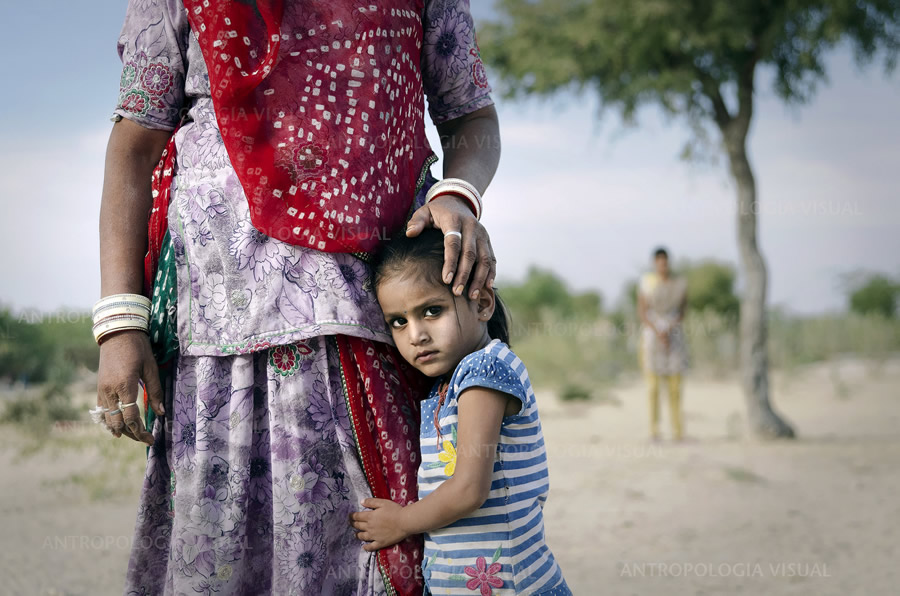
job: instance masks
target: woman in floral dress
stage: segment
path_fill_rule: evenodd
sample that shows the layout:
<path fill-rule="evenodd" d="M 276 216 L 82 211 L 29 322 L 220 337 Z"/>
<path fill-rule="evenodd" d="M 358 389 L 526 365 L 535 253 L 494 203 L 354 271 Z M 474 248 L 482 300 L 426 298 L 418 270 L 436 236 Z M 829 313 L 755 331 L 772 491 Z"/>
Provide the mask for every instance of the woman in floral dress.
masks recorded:
<path fill-rule="evenodd" d="M 399 359 L 372 289 L 368 259 L 384 238 L 408 225 L 412 235 L 429 226 L 462 234 L 448 236 L 447 280 L 455 289 L 471 277 L 473 292 L 492 283 L 496 269 L 487 233 L 462 198 L 448 194 L 424 205 L 435 158 L 424 136 L 424 104 L 445 141 L 443 175 L 465 179 L 483 193 L 500 159 L 497 120 L 476 42 L 468 1 L 388 2 L 244 0 L 218 3 L 187 0 L 130 0 L 117 48 L 124 67 L 108 152 L 100 220 L 102 295 L 143 292 L 153 298 L 150 334 L 121 330 L 102 343 L 97 404 L 132 401 L 142 380 L 155 418 L 147 430 L 133 407 L 107 421 L 114 433 L 151 444 L 126 582 L 125 594 L 421 594 L 421 536 L 373 554 L 365 551 L 346 520 L 362 499 L 375 496 L 406 503 L 415 498 L 418 457 L 418 400 L 425 397 L 421 379 Z"/>

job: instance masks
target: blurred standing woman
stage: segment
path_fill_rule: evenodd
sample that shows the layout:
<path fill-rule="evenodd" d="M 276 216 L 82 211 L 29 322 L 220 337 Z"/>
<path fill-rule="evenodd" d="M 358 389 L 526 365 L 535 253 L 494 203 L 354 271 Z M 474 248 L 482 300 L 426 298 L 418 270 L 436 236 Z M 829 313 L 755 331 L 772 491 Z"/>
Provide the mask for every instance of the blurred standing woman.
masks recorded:
<path fill-rule="evenodd" d="M 97 419 L 117 435 L 151 444 L 125 587 L 126 594 L 421 594 L 421 534 L 375 552 L 366 552 L 346 520 L 364 498 L 377 497 L 407 504 L 417 496 L 419 401 L 428 395 L 426 381 L 400 358 L 374 294 L 369 259 L 395 233 L 417 234 L 430 225 L 443 231 L 447 249 L 443 277 L 458 296 L 471 276 L 471 297 L 493 283 L 496 265 L 485 228 L 480 224 L 481 198 L 499 163 L 499 130 L 467 0 L 358 2 L 351 0 L 282 1 L 130 0 L 117 46 L 124 66 L 107 154 L 100 220 L 102 298 L 95 308 L 95 337 L 101 343 Z M 444 180 L 434 181 L 428 170 L 436 159 L 424 134 L 424 101 L 444 143 Z M 136 400 L 140 380 L 146 388 L 147 420 L 142 420 Z"/>
<path fill-rule="evenodd" d="M 673 437 L 680 441 L 684 435 L 681 407 L 681 393 L 682 375 L 688 365 L 688 354 L 682 325 L 687 303 L 687 283 L 683 278 L 672 276 L 669 266 L 668 252 L 663 248 L 658 248 L 654 253 L 654 270 L 643 275 L 638 286 L 638 314 L 643 324 L 641 337 L 640 358 L 643 370 L 648 383 L 651 421 L 651 439 L 659 440 L 659 420 L 660 416 L 659 391 L 661 380 L 665 381 L 668 391 Z"/>

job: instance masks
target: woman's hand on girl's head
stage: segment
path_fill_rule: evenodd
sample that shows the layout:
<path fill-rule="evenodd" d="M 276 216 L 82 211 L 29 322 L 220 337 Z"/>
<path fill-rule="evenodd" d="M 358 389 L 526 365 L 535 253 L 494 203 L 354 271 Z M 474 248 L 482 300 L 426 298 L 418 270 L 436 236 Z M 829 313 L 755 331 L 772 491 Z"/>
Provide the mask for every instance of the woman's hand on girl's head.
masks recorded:
<path fill-rule="evenodd" d="M 496 274 L 496 262 L 487 231 L 475 217 L 464 198 L 448 195 L 442 195 L 415 211 L 407 226 L 407 236 L 416 236 L 427 227 L 437 228 L 445 234 L 445 259 L 442 274 L 443 281 L 450 285 L 454 295 L 461 296 L 464 288 L 472 274 L 469 297 L 475 300 L 483 288 L 491 288 Z M 462 233 L 462 238 L 454 234 L 447 236 L 452 230 Z"/>

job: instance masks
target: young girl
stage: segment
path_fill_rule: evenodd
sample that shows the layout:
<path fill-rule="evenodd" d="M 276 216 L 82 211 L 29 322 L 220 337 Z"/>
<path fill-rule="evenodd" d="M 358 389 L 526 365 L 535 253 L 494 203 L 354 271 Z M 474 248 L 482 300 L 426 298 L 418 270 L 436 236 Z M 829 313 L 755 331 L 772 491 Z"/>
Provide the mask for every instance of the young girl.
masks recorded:
<path fill-rule="evenodd" d="M 545 542 L 542 511 L 549 490 L 547 461 L 535 397 L 523 362 L 510 350 L 505 310 L 492 289 L 486 289 L 475 299 L 454 296 L 440 278 L 444 257 L 444 238 L 439 230 L 429 229 L 414 238 L 399 237 L 386 246 L 375 265 L 375 291 L 399 351 L 410 364 L 436 381 L 427 399 L 421 403 L 421 461 L 418 473 L 419 500 L 404 507 L 385 499 L 365 499 L 361 504 L 370 510 L 353 513 L 350 520 L 367 552 L 387 547 L 413 534 L 425 533 L 425 547 L 422 570 L 427 594 L 571 595 L 560 568 Z"/>

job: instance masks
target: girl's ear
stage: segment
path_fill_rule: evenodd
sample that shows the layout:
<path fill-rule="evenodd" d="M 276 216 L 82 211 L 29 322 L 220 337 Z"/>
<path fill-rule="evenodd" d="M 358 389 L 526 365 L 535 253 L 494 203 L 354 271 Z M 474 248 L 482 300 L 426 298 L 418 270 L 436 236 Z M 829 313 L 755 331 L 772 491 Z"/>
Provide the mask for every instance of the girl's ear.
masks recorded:
<path fill-rule="evenodd" d="M 493 314 L 495 307 L 495 294 L 493 288 L 483 288 L 479 294 L 478 298 L 475 300 L 476 304 L 477 313 L 479 320 L 486 322 L 490 320 Z"/>

